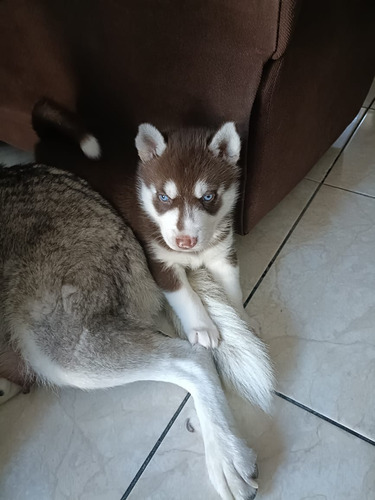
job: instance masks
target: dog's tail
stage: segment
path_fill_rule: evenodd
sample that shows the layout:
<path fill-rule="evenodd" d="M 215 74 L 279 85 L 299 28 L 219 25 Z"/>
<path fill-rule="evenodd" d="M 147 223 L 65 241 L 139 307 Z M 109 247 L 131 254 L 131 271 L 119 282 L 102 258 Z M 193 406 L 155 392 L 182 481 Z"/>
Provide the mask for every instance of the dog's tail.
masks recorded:
<path fill-rule="evenodd" d="M 272 399 L 274 379 L 272 367 L 265 345 L 252 331 L 248 324 L 241 318 L 239 313 L 231 306 L 221 287 L 212 280 L 207 271 L 201 269 L 190 274 L 189 278 L 193 289 L 197 292 L 219 330 L 221 337 L 219 347 L 212 350 L 217 369 L 224 385 L 230 386 L 245 399 L 259 406 L 265 411 L 270 411 Z M 182 336 L 181 327 L 174 318 L 175 327 Z"/>
<path fill-rule="evenodd" d="M 224 383 L 234 388 L 242 397 L 259 406 L 266 412 L 270 410 L 273 392 L 274 377 L 272 367 L 264 343 L 257 337 L 244 320 L 242 320 L 232 306 L 218 302 L 208 297 L 206 302 L 208 310 L 215 323 L 218 325 L 222 340 L 218 348 L 213 350 L 214 357 L 218 371 Z"/>
<path fill-rule="evenodd" d="M 98 141 L 93 135 L 89 133 L 85 125 L 79 116 L 75 113 L 69 111 L 50 99 L 44 98 L 35 103 L 32 113 L 32 124 L 35 131 L 41 139 L 49 136 L 54 133 L 61 133 L 79 145 L 84 154 L 91 159 L 99 159 L 101 155 L 101 149 Z"/>

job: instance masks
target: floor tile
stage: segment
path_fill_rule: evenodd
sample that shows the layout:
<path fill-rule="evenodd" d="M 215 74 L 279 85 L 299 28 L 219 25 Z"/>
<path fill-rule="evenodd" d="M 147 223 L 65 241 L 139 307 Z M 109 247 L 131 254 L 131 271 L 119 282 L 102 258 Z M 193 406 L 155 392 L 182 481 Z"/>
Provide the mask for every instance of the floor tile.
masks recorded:
<path fill-rule="evenodd" d="M 364 107 L 368 107 L 373 99 L 375 98 L 375 80 L 374 80 L 370 88 L 363 105 Z"/>
<path fill-rule="evenodd" d="M 325 183 L 369 195 L 375 197 L 375 110 L 370 109 L 357 132 L 343 152 L 325 181 Z"/>
<path fill-rule="evenodd" d="M 249 234 L 245 236 L 237 236 L 237 246 L 241 275 L 241 283 L 245 298 L 247 297 L 267 266 L 310 198 L 317 187 L 316 183 L 308 180 L 302 180 L 297 187 L 268 214 L 265 216 Z"/>
<path fill-rule="evenodd" d="M 27 163 L 34 161 L 34 153 L 22 151 L 0 142 L 0 163 L 10 166 L 13 165 Z"/>
<path fill-rule="evenodd" d="M 280 391 L 321 413 L 375 440 L 375 422 L 374 418 L 375 394 L 373 389 L 375 378 L 375 267 L 374 251 L 375 245 L 375 200 L 359 195 L 322 185 L 320 190 L 249 304 L 250 313 L 262 327 L 262 335 L 270 347 L 271 358 L 275 363 L 278 382 Z"/>
<path fill-rule="evenodd" d="M 256 500 L 344 500 L 372 500 L 375 487 L 375 447 L 318 418 L 278 398 L 275 402 L 274 419 L 269 419 L 240 403 L 236 405 L 236 415 L 241 415 L 241 427 L 243 434 L 258 453 L 259 477 L 259 492 Z M 129 496 L 129 500 L 202 500 L 218 500 L 218 496 L 209 482 L 205 466 L 203 443 L 192 400 L 191 398 Z M 196 432 L 188 432 L 186 424 L 189 420 L 189 429 Z"/>
<path fill-rule="evenodd" d="M 306 176 L 307 180 L 308 179 L 314 180 L 320 183 L 340 153 L 342 149 L 358 124 L 363 117 L 366 111 L 363 107 L 359 112 L 352 122 L 351 122 L 340 136 L 332 145 L 315 165 Z"/>
<path fill-rule="evenodd" d="M 119 388 L 89 392 L 67 389 L 54 393 L 45 389 L 39 389 L 28 395 L 20 395 L 0 407 L 0 499 L 18 500 L 119 500 L 131 480 L 169 421 L 185 394 L 184 390 L 172 385 L 152 383 L 139 383 Z"/>

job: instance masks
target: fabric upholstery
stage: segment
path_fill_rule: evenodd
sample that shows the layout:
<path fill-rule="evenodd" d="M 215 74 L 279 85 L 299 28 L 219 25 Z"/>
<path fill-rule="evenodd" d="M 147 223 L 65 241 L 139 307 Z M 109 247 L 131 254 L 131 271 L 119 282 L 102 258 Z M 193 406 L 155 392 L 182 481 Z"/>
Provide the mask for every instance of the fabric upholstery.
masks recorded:
<path fill-rule="evenodd" d="M 58 0 L 1 0 L 0 5 L 0 140 L 30 150 L 37 139 L 29 124 L 32 105 L 42 96 L 49 97 L 81 115 L 92 132 L 98 136 L 103 146 L 104 158 L 96 165 L 89 164 L 76 148 L 54 141 L 38 149 L 38 156 L 48 163 L 74 170 L 85 177 L 121 211 L 121 187 L 134 171 L 136 164 L 134 140 L 138 124 L 146 120 L 163 130 L 180 126 L 199 125 L 217 127 L 224 121 L 235 120 L 243 140 L 243 150 L 240 162 L 243 172 L 243 190 L 238 213 L 239 232 L 246 232 L 296 184 L 351 120 L 361 105 L 374 73 L 374 6 L 372 0 L 269 0 L 138 0 L 134 2 L 118 0 L 81 0 L 77 3 Z"/>

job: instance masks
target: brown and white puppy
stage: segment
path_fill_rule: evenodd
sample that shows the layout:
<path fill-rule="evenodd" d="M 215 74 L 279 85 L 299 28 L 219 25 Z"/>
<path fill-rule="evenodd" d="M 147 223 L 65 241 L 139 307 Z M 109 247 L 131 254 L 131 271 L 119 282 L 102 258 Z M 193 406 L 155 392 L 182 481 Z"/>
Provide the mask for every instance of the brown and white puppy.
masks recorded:
<path fill-rule="evenodd" d="M 233 212 L 237 199 L 240 172 L 237 163 L 239 158 L 241 145 L 234 123 L 228 121 L 217 130 L 187 128 L 170 132 L 164 136 L 151 124 L 140 124 L 135 143 L 140 159 L 135 178 L 122 185 L 122 189 L 116 204 L 141 243 L 147 255 L 149 266 L 156 281 L 182 323 L 183 329 L 191 343 L 198 343 L 206 347 L 217 347 L 219 340 L 218 329 L 207 313 L 201 301 L 189 284 L 186 274 L 187 268 L 196 269 L 204 265 L 216 281 L 220 283 L 233 305 L 243 315 L 242 296 L 239 281 L 239 271 L 233 246 Z M 77 142 L 86 156 L 97 160 L 100 156 L 100 144 L 86 129 L 79 116 L 66 110 L 49 99 L 43 99 L 37 103 L 33 111 L 33 126 L 42 138 L 54 132 L 61 133 Z"/>
<path fill-rule="evenodd" d="M 144 244 L 151 270 L 165 297 L 180 319 L 184 330 L 191 343 L 198 343 L 206 347 L 217 347 L 219 339 L 219 333 L 200 300 L 189 284 L 186 274 L 186 268 L 196 269 L 204 265 L 216 280 L 222 285 L 228 297 L 238 310 L 242 309 L 242 294 L 239 282 L 239 272 L 233 242 L 233 228 L 232 217 L 237 198 L 239 183 L 239 170 L 237 163 L 240 153 L 240 139 L 233 122 L 227 122 L 215 134 L 205 129 L 184 129 L 169 134 L 167 139 L 151 124 L 141 124 L 135 142 L 141 160 L 138 169 L 138 198 L 140 206 L 150 223 L 145 225 L 144 219 L 136 229 Z"/>

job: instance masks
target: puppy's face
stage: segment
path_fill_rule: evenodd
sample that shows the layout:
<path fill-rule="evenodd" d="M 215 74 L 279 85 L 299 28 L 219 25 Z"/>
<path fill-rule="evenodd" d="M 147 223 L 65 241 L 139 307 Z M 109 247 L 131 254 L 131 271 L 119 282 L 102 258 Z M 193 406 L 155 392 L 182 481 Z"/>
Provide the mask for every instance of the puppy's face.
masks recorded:
<path fill-rule="evenodd" d="M 136 139 L 136 145 L 141 160 L 138 169 L 138 195 L 142 208 L 159 228 L 162 238 L 170 249 L 181 252 L 198 252 L 207 248 L 224 226 L 231 223 L 231 217 L 237 198 L 239 170 L 237 164 L 240 152 L 240 140 L 233 123 L 225 123 L 214 135 L 206 130 L 181 130 L 170 134 L 166 140 L 156 128 L 148 124 L 141 125 Z"/>

